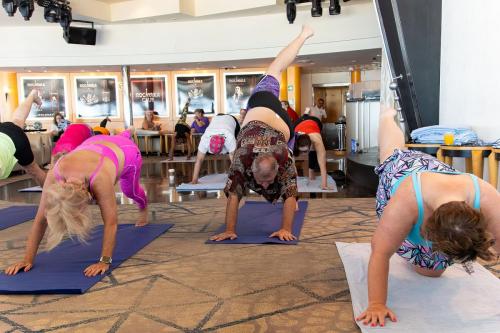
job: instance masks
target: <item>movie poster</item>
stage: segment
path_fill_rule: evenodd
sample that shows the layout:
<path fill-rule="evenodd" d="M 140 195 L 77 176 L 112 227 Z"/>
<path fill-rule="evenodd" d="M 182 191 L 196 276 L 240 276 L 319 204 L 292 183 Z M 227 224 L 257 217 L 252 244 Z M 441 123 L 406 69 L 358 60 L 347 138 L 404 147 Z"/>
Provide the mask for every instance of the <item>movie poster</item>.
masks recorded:
<path fill-rule="evenodd" d="M 249 98 L 253 90 L 259 81 L 263 74 L 264 73 L 224 73 L 225 107 L 226 113 L 231 114 L 239 113 L 240 109 L 244 108 L 246 109 Z"/>
<path fill-rule="evenodd" d="M 117 81 L 117 77 L 87 77 L 75 77 L 76 95 L 76 118 L 103 118 L 107 117 L 114 118 L 119 118 L 118 109 L 118 102 Z"/>
<path fill-rule="evenodd" d="M 52 118 L 55 112 L 59 112 L 66 117 L 66 109 L 67 111 L 66 102 L 67 102 L 65 93 L 66 91 L 65 86 L 66 82 L 64 77 L 21 77 L 21 87 L 20 102 L 22 102 L 30 93 L 33 89 L 37 89 L 40 97 L 42 101 L 42 105 L 40 106 L 33 104 L 28 118 L 32 119 L 41 118 Z"/>
<path fill-rule="evenodd" d="M 160 117 L 168 117 L 167 96 L 167 76 L 133 76 L 131 79 L 131 86 L 133 109 L 133 113 L 134 117 L 143 117 L 146 110 L 147 111 L 156 111 Z"/>
<path fill-rule="evenodd" d="M 185 105 L 189 100 L 188 110 L 188 114 L 194 114 L 194 110 L 199 109 L 203 109 L 206 114 L 215 114 L 215 110 L 217 110 L 217 102 L 215 86 L 215 74 L 193 75 L 176 75 L 175 79 L 176 85 L 176 93 L 177 115 L 180 115 Z"/>

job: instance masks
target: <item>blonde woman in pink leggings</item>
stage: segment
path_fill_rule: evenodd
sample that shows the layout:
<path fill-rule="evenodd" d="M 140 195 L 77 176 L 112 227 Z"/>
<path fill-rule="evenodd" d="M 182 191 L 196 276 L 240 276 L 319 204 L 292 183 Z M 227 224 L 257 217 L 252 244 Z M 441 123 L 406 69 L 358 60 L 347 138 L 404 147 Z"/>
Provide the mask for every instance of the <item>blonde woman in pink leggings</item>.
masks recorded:
<path fill-rule="evenodd" d="M 88 206 L 91 199 L 95 199 L 100 208 L 104 224 L 104 231 L 101 258 L 96 258 L 97 262 L 84 270 L 84 274 L 89 277 L 101 274 L 108 270 L 111 263 L 117 228 L 117 207 L 114 186 L 119 179 L 121 189 L 126 196 L 134 200 L 140 211 L 139 220 L 136 225 L 143 226 L 147 224 L 147 199 L 144 191 L 139 183 L 142 160 L 140 152 L 134 142 L 129 139 L 130 132 L 126 131 L 119 135 L 113 136 L 100 135 L 89 138 L 71 152 L 59 159 L 53 169 L 49 171 L 44 187 L 39 208 L 28 239 L 26 252 L 23 260 L 5 269 L 6 274 L 13 275 L 22 269 L 26 272 L 31 269 L 40 243 L 48 226 L 48 235 L 47 246 L 49 250 L 58 245 L 66 235 L 75 236 L 81 240 L 85 240 L 94 225 L 89 215 Z"/>

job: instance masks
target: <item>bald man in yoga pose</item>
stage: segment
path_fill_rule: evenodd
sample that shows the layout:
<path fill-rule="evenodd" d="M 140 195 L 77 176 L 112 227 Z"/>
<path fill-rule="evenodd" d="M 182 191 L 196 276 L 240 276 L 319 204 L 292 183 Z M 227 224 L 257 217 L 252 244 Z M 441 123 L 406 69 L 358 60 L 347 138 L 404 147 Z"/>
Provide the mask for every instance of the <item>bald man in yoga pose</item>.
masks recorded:
<path fill-rule="evenodd" d="M 290 140 L 294 133 L 291 121 L 286 111 L 282 109 L 279 97 L 280 86 L 278 80 L 281 76 L 281 72 L 291 65 L 305 41 L 314 35 L 313 29 L 305 25 L 301 32 L 286 48 L 282 50 L 271 64 L 262 80 L 256 86 L 248 102 L 248 111 L 242 124 L 242 128 L 238 137 L 237 146 L 230 169 L 228 181 L 224 190 L 228 199 L 226 210 L 226 231 L 212 237 L 214 241 L 237 238 L 236 230 L 239 202 L 249 189 L 258 193 L 271 202 L 276 202 L 280 197 L 284 200 L 282 225 L 280 229 L 270 235 L 270 237 L 277 237 L 281 240 L 291 241 L 297 238 L 292 233 L 293 222 L 297 203 L 297 173 L 292 153 L 288 146 Z"/>

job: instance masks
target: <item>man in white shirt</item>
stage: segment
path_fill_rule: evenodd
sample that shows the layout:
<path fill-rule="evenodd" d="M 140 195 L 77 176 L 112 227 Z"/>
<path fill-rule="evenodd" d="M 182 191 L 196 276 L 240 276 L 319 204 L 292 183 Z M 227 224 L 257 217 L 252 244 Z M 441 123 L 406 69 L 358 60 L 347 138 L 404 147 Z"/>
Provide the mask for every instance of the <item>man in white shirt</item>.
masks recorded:
<path fill-rule="evenodd" d="M 237 119 L 231 115 L 219 114 L 212 118 L 212 120 L 202 136 L 198 147 L 198 151 L 191 184 L 197 184 L 201 166 L 207 152 L 215 155 L 228 153 L 232 163 L 233 154 L 236 149 L 237 143 L 236 138 L 240 130 L 240 126 Z"/>
<path fill-rule="evenodd" d="M 324 107 L 325 103 L 324 99 L 323 98 L 319 98 L 317 104 L 310 109 L 309 114 L 311 116 L 313 116 L 321 120 L 322 121 L 327 118 L 327 115 Z"/>

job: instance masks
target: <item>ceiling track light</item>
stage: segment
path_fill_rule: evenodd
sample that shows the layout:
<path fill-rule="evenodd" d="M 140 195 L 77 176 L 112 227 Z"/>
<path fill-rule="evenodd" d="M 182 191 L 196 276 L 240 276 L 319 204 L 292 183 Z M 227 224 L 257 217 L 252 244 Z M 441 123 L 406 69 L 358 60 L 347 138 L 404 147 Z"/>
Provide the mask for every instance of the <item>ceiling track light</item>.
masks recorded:
<path fill-rule="evenodd" d="M 34 0 L 21 0 L 19 1 L 18 2 L 18 6 L 20 14 L 22 15 L 25 21 L 29 21 L 34 11 Z"/>
<path fill-rule="evenodd" d="M 297 11 L 296 5 L 298 4 L 310 2 L 312 3 L 311 12 L 312 17 L 322 17 L 322 2 L 327 0 L 284 0 L 284 4 L 286 5 L 286 12 L 287 18 L 290 24 L 293 24 L 295 20 Z M 341 12 L 340 0 L 330 0 L 329 11 L 329 15 L 339 15 Z M 345 3 L 350 0 L 344 0 Z"/>
<path fill-rule="evenodd" d="M 323 0 L 312 0 L 311 15 L 313 17 L 321 17 L 322 15 L 322 8 L 321 1 Z"/>
<path fill-rule="evenodd" d="M 9 17 L 13 17 L 15 13 L 17 10 L 17 1 L 15 0 L 2 0 L 2 6 L 5 10 L 7 13 Z"/>
<path fill-rule="evenodd" d="M 339 15 L 341 12 L 340 0 L 330 0 L 329 13 L 331 15 Z M 345 2 L 346 0 L 345 0 L 343 1 Z M 350 1 L 348 0 L 346 1 Z"/>

